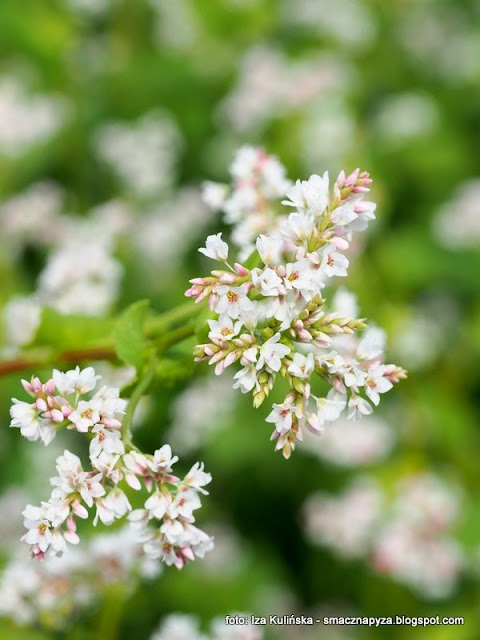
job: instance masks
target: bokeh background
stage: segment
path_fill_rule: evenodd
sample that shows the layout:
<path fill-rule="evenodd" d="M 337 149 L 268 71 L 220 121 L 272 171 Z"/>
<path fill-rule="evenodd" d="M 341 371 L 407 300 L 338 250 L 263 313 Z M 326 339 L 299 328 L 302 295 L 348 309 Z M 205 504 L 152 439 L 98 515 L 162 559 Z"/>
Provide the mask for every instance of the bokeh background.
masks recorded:
<path fill-rule="evenodd" d="M 138 413 L 135 437 L 146 451 L 169 441 L 185 467 L 201 458 L 214 479 L 200 518 L 201 527 L 216 535 L 216 551 L 181 571 L 165 567 L 160 574 L 140 561 L 124 533 L 99 538 L 86 532 L 81 555 L 58 568 L 32 567 L 21 542 L 23 505 L 43 499 L 64 441 L 59 436 L 49 448 L 26 441 L 8 427 L 10 398 L 20 393 L 17 375 L 0 380 L 0 638 L 7 640 L 150 638 L 177 640 L 165 619 L 173 613 L 191 614 L 206 633 L 213 619 L 232 612 L 376 616 L 465 616 L 465 626 L 422 629 L 406 627 L 267 628 L 267 639 L 343 640 L 369 637 L 476 640 L 479 626 L 480 525 L 479 410 L 480 384 L 480 2 L 476 0 L 129 0 L 2 0 L 0 7 L 0 287 L 2 357 L 14 358 L 31 338 L 43 305 L 63 312 L 107 316 L 146 296 L 159 311 L 182 302 L 188 279 L 207 271 L 207 263 L 197 252 L 207 234 L 229 229 L 201 200 L 200 184 L 206 179 L 227 182 L 234 151 L 243 144 L 258 145 L 282 159 L 292 180 L 325 171 L 367 169 L 373 178 L 372 199 L 378 202 L 378 218 L 355 251 L 347 287 L 356 297 L 360 314 L 388 331 L 388 358 L 409 370 L 409 378 L 395 388 L 372 418 L 351 425 L 340 423 L 320 439 L 309 438 L 288 462 L 272 451 L 264 406 L 256 413 L 225 379 L 216 379 L 206 365 L 196 367 L 194 377 L 157 390 Z M 128 372 L 99 364 L 99 369 L 110 381 L 127 379 Z"/>

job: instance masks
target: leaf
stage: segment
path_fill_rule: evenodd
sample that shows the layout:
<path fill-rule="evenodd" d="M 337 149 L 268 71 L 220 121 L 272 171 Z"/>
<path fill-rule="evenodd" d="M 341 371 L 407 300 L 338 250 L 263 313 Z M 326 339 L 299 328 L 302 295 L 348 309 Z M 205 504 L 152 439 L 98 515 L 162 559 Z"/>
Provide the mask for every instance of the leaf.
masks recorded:
<path fill-rule="evenodd" d="M 128 307 L 122 314 L 117 321 L 114 328 L 113 335 L 115 347 L 119 359 L 129 366 L 134 366 L 138 371 L 141 367 L 144 361 L 145 353 L 145 340 L 143 327 L 149 305 L 149 300 L 141 300 Z"/>
<path fill-rule="evenodd" d="M 258 266 L 260 262 L 260 257 L 258 251 L 259 250 L 254 250 L 243 264 L 243 266 L 249 270 L 250 270 Z"/>
<path fill-rule="evenodd" d="M 62 350 L 74 348 L 96 345 L 110 338 L 114 325 L 114 319 L 80 315 L 65 315 L 49 307 L 43 307 L 40 324 L 36 333 L 33 345 L 38 346 L 49 346 Z"/>

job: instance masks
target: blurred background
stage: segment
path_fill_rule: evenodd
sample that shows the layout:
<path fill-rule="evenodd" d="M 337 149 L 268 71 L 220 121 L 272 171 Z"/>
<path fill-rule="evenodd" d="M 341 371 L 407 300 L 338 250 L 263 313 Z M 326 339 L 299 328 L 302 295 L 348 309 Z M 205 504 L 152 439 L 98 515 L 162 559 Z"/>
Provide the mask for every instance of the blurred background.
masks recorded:
<path fill-rule="evenodd" d="M 209 265 L 197 251 L 207 234 L 229 229 L 202 201 L 200 185 L 205 180 L 227 182 L 235 149 L 244 144 L 261 146 L 284 162 L 290 179 L 360 167 L 371 172 L 378 217 L 356 248 L 347 284 L 360 313 L 388 332 L 388 359 L 408 369 L 410 378 L 398 385 L 372 417 L 358 423 L 337 423 L 320 439 L 308 438 L 288 462 L 271 450 L 266 406 L 254 412 L 248 399 L 233 391 L 229 377 L 215 378 L 207 365 L 197 366 L 194 379 L 161 389 L 140 407 L 134 436 L 147 452 L 168 441 L 186 469 L 199 458 L 214 477 L 199 524 L 217 538 L 215 552 L 179 571 L 147 565 L 126 531 L 99 531 L 85 538 L 73 557 L 57 564 L 32 565 L 20 540 L 24 504 L 46 498 L 56 456 L 75 439 L 71 432 L 45 449 L 40 442 L 30 443 L 8 428 L 10 397 L 20 394 L 18 374 L 0 380 L 0 638 L 8 640 L 151 638 L 165 640 L 236 637 L 215 634 L 215 619 L 230 613 L 380 616 L 465 616 L 465 626 L 418 629 L 407 627 L 290 627 L 265 629 L 265 637 L 274 640 L 349 640 L 368 638 L 477 639 L 479 626 L 480 526 L 479 408 L 480 388 L 480 1 L 474 0 L 157 0 L 2 0 L 0 7 L 0 287 L 2 358 L 14 358 L 33 338 L 44 305 L 57 312 L 106 316 L 145 296 L 159 312 L 182 302 L 188 279 L 206 272 Z M 97 368 L 108 381 L 121 385 L 131 373 L 102 363 Z"/>

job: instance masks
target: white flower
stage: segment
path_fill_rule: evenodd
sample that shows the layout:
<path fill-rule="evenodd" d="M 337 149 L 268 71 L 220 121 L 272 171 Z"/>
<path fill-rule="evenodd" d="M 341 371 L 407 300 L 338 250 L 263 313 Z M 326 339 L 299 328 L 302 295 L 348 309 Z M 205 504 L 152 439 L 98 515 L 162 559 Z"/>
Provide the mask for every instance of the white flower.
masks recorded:
<path fill-rule="evenodd" d="M 258 370 L 266 366 L 273 372 L 278 372 L 281 367 L 281 358 L 289 354 L 291 350 L 288 346 L 278 343 L 281 338 L 281 333 L 277 333 L 260 346 L 260 352 L 258 361 L 256 366 Z"/>
<path fill-rule="evenodd" d="M 265 296 L 277 296 L 286 293 L 282 280 L 273 269 L 269 268 L 263 270 L 257 269 L 253 269 L 251 273 L 253 283 L 258 290 Z"/>
<path fill-rule="evenodd" d="M 370 328 L 366 330 L 362 339 L 358 345 L 356 352 L 356 358 L 359 360 L 364 360 L 369 361 L 374 360 L 382 356 L 385 345 L 385 333 L 382 329 L 374 328 Z"/>
<path fill-rule="evenodd" d="M 84 394 L 94 389 L 101 376 L 95 375 L 95 371 L 91 366 L 81 371 L 78 365 L 74 370 L 70 370 L 65 373 L 60 372 L 56 369 L 53 370 L 53 376 L 57 389 L 61 395 L 68 395 L 74 392 L 80 394 Z"/>
<path fill-rule="evenodd" d="M 120 432 L 105 428 L 103 424 L 97 424 L 91 431 L 96 434 L 90 444 L 89 452 L 90 454 L 90 458 L 98 458 L 103 450 L 110 454 L 115 454 L 124 455 L 125 449 Z"/>
<path fill-rule="evenodd" d="M 334 245 L 329 245 L 323 250 L 322 261 L 322 269 L 328 277 L 336 276 L 347 276 L 348 274 L 347 270 L 349 265 L 348 259 L 342 254 L 336 251 Z"/>
<path fill-rule="evenodd" d="M 170 518 L 182 517 L 190 521 L 193 519 L 193 511 L 201 507 L 201 502 L 196 491 L 187 489 L 188 490 L 179 491 L 173 502 L 169 507 L 168 512 Z"/>
<path fill-rule="evenodd" d="M 231 317 L 227 314 L 223 314 L 216 320 L 207 320 L 210 327 L 209 338 L 213 341 L 220 341 L 228 340 L 238 335 L 242 327 L 242 322 L 238 321 L 234 323 Z"/>
<path fill-rule="evenodd" d="M 226 185 L 209 181 L 205 181 L 202 185 L 202 199 L 211 209 L 216 210 L 220 209 L 224 203 L 228 193 L 228 188 Z"/>
<path fill-rule="evenodd" d="M 82 433 L 86 433 L 90 428 L 97 424 L 100 420 L 100 415 L 99 410 L 101 407 L 101 403 L 93 399 L 89 401 L 79 401 L 76 410 L 74 411 L 68 416 L 68 420 L 75 425 L 76 430 Z"/>
<path fill-rule="evenodd" d="M 311 235 L 315 226 L 315 221 L 312 215 L 299 212 L 294 212 L 289 215 L 287 221 L 281 225 L 281 233 L 287 238 L 295 242 L 302 242 L 308 239 Z"/>
<path fill-rule="evenodd" d="M 330 217 L 331 221 L 336 225 L 341 226 L 347 225 L 356 219 L 358 216 L 354 209 L 356 203 L 352 202 L 348 202 L 336 208 L 331 212 Z"/>
<path fill-rule="evenodd" d="M 34 296 L 15 296 L 5 306 L 4 313 L 5 328 L 8 344 L 20 346 L 26 345 L 32 341 L 35 335 L 37 329 L 40 324 L 42 308 L 40 303 L 36 300 Z"/>
<path fill-rule="evenodd" d="M 107 526 L 113 523 L 115 519 L 122 518 L 127 512 L 133 510 L 126 496 L 122 490 L 118 488 L 114 488 L 105 498 L 96 501 L 97 512 L 93 524 L 96 525 L 99 519 Z"/>
<path fill-rule="evenodd" d="M 199 251 L 206 256 L 214 260 L 217 260 L 223 262 L 228 259 L 228 246 L 226 242 L 221 239 L 222 233 L 217 234 L 208 236 L 206 242 L 206 248 L 200 248 Z"/>
<path fill-rule="evenodd" d="M 318 290 L 318 285 L 315 281 L 316 272 L 312 268 L 311 262 L 308 260 L 300 260 L 293 263 L 288 263 L 286 266 L 286 276 L 284 281 L 287 289 L 294 289 L 300 292 L 306 300 L 310 300 L 312 298 L 312 294 Z"/>
<path fill-rule="evenodd" d="M 374 404 L 376 406 L 378 406 L 380 399 L 380 395 L 392 389 L 393 385 L 391 381 L 384 377 L 385 369 L 385 365 L 380 365 L 368 371 L 365 383 L 365 391 L 367 395 Z"/>
<path fill-rule="evenodd" d="M 52 422 L 39 418 L 37 409 L 34 404 L 29 404 L 12 398 L 13 404 L 10 409 L 11 422 L 9 427 L 19 427 L 22 435 L 30 441 L 34 441 L 41 439 L 46 447 L 56 437 L 56 428 Z"/>
<path fill-rule="evenodd" d="M 348 402 L 349 411 L 348 414 L 348 419 L 356 421 L 360 420 L 363 415 L 370 415 L 373 411 L 372 407 L 365 399 L 360 396 L 353 394 Z"/>
<path fill-rule="evenodd" d="M 214 310 L 221 315 L 225 314 L 229 315 L 233 320 L 241 317 L 243 311 L 249 312 L 254 308 L 254 304 L 247 298 L 248 288 L 244 285 L 236 287 L 221 286 L 217 288 L 217 293 L 219 297 Z"/>
<path fill-rule="evenodd" d="M 325 398 L 316 398 L 317 416 L 321 425 L 322 425 L 326 422 L 332 422 L 338 419 L 346 405 L 346 395 L 331 389 Z"/>
<path fill-rule="evenodd" d="M 296 415 L 297 411 L 296 407 L 290 404 L 284 404 L 273 404 L 273 408 L 266 420 L 266 422 L 274 423 L 277 431 L 280 433 L 284 433 L 291 430 L 293 419 L 293 415 Z"/>
<path fill-rule="evenodd" d="M 246 393 L 250 391 L 255 387 L 258 387 L 257 372 L 255 364 L 251 364 L 246 366 L 239 371 L 234 375 L 234 380 L 233 389 L 240 388 L 242 393 Z"/>
<path fill-rule="evenodd" d="M 172 501 L 171 495 L 167 492 L 156 491 L 145 501 L 145 509 L 149 512 L 150 516 L 159 520 L 163 518 L 169 507 Z"/>
<path fill-rule="evenodd" d="M 288 371 L 294 376 L 302 379 L 306 379 L 310 377 L 313 372 L 315 367 L 313 354 L 311 352 L 306 356 L 300 353 L 295 353 L 294 355 L 292 364 L 288 367 Z"/>
<path fill-rule="evenodd" d="M 183 481 L 184 485 L 191 488 L 204 494 L 209 494 L 203 487 L 211 482 L 212 478 L 211 474 L 204 471 L 204 464 L 202 463 L 196 462 L 185 477 Z"/>
<path fill-rule="evenodd" d="M 51 524 L 48 518 L 48 511 L 49 507 L 48 503 L 43 503 L 41 507 L 36 507 L 28 504 L 22 514 L 25 518 L 24 525 L 28 530 L 26 534 L 21 539 L 30 545 L 37 545 L 41 552 L 45 553 L 48 549 L 52 540 Z"/>
<path fill-rule="evenodd" d="M 174 456 L 171 449 L 170 445 L 166 444 L 159 449 L 155 451 L 152 460 L 148 460 L 148 464 L 150 468 L 156 473 L 162 472 L 166 473 L 170 473 L 173 465 L 178 461 L 178 456 Z"/>
<path fill-rule="evenodd" d="M 268 266 L 274 264 L 276 264 L 280 257 L 283 246 L 283 240 L 278 236 L 274 235 L 268 236 L 260 234 L 256 241 L 256 247 L 260 257 L 264 264 Z"/>
<path fill-rule="evenodd" d="M 329 177 L 327 171 L 322 177 L 315 174 L 310 177 L 308 181 L 297 180 L 295 184 L 286 191 L 286 196 L 290 199 L 281 202 L 283 204 L 318 215 L 322 213 L 328 205 L 329 201 Z"/>

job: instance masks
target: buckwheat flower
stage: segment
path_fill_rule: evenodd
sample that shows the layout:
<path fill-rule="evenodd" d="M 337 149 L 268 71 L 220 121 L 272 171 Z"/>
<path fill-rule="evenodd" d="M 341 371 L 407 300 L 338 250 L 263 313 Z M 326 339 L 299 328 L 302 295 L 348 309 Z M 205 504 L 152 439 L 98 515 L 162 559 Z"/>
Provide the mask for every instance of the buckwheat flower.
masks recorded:
<path fill-rule="evenodd" d="M 245 367 L 236 373 L 233 377 L 234 381 L 233 386 L 234 389 L 239 389 L 243 393 L 247 393 L 253 389 L 254 387 L 258 388 L 257 369 L 254 364 L 250 364 Z"/>
<path fill-rule="evenodd" d="M 201 507 L 201 502 L 196 491 L 187 489 L 178 493 L 173 502 L 168 509 L 169 516 L 173 518 L 183 517 L 190 522 L 193 516 L 193 511 Z"/>
<path fill-rule="evenodd" d="M 22 537 L 27 544 L 38 547 L 39 552 L 45 553 L 48 549 L 52 540 L 52 533 L 50 527 L 50 523 L 48 516 L 49 504 L 43 503 L 41 507 L 36 507 L 32 505 L 28 504 L 22 514 L 25 518 L 24 525 L 29 531 Z"/>
<path fill-rule="evenodd" d="M 74 392 L 80 394 L 84 394 L 94 389 L 100 376 L 95 375 L 94 367 L 88 367 L 82 370 L 78 366 L 74 369 L 63 373 L 54 368 L 53 373 L 53 379 L 58 390 L 61 395 L 68 395 Z"/>
<path fill-rule="evenodd" d="M 93 524 L 96 525 L 99 519 L 107 526 L 113 523 L 115 519 L 123 518 L 132 508 L 124 492 L 120 488 L 115 488 L 104 498 L 99 499 L 95 502 L 97 510 Z"/>
<path fill-rule="evenodd" d="M 183 480 L 183 484 L 187 487 L 189 487 L 206 495 L 208 495 L 208 493 L 203 487 L 211 482 L 212 478 L 211 474 L 204 471 L 204 464 L 202 463 L 196 462 L 191 468 Z"/>
<path fill-rule="evenodd" d="M 228 340 L 236 336 L 240 332 L 242 325 L 241 321 L 234 322 L 229 315 L 224 314 L 220 316 L 218 320 L 208 320 L 210 331 L 208 335 L 213 342 L 221 342 L 225 340 Z"/>
<path fill-rule="evenodd" d="M 300 353 L 296 352 L 293 357 L 293 362 L 289 365 L 288 370 L 293 376 L 303 379 L 309 378 L 313 372 L 315 367 L 313 354 L 311 352 L 306 356 Z"/>
<path fill-rule="evenodd" d="M 149 512 L 149 516 L 160 520 L 164 517 L 172 501 L 172 497 L 168 492 L 156 491 L 146 500 L 145 505 L 145 509 Z"/>
<path fill-rule="evenodd" d="M 347 270 L 349 265 L 349 261 L 344 255 L 337 251 L 333 245 L 328 245 L 323 252 L 322 263 L 322 267 L 328 277 L 337 276 L 347 276 L 348 274 Z"/>
<path fill-rule="evenodd" d="M 103 450 L 110 454 L 116 454 L 123 455 L 125 452 L 125 447 L 121 438 L 121 432 L 110 429 L 106 429 L 104 425 L 100 424 L 96 424 L 91 431 L 95 436 L 90 443 L 89 452 L 91 458 L 98 458 Z"/>
<path fill-rule="evenodd" d="M 165 473 L 170 473 L 172 470 L 172 466 L 179 460 L 178 456 L 173 455 L 170 445 L 166 444 L 159 449 L 154 452 L 152 460 L 148 460 L 148 466 L 156 473 L 162 472 Z"/>
<path fill-rule="evenodd" d="M 215 307 L 215 311 L 221 315 L 225 314 L 229 315 L 232 319 L 237 319 L 241 316 L 243 312 L 250 312 L 254 306 L 252 302 L 247 296 L 248 290 L 246 286 L 230 287 L 224 285 L 217 287 L 218 300 Z"/>
<path fill-rule="evenodd" d="M 76 410 L 71 413 L 68 417 L 68 420 L 75 426 L 76 430 L 82 433 L 86 433 L 92 427 L 100 421 L 100 415 L 99 411 L 101 404 L 92 400 L 88 401 L 79 401 Z"/>
<path fill-rule="evenodd" d="M 206 248 L 200 248 L 199 252 L 212 259 L 218 261 L 225 262 L 228 258 L 228 246 L 226 242 L 221 239 L 222 233 L 217 234 L 208 236 L 206 242 Z"/>
<path fill-rule="evenodd" d="M 315 220 L 312 215 L 301 212 L 294 212 L 289 215 L 287 219 L 280 228 L 281 233 L 288 239 L 294 242 L 303 242 L 311 236 L 315 225 Z"/>
<path fill-rule="evenodd" d="M 300 260 L 293 263 L 288 263 L 286 266 L 286 275 L 284 281 L 287 289 L 294 289 L 301 293 L 305 300 L 311 300 L 315 292 L 317 292 L 319 287 L 318 283 L 315 280 L 315 273 L 311 267 L 311 264 L 309 260 Z"/>
<path fill-rule="evenodd" d="M 287 190 L 286 194 L 288 199 L 281 202 L 288 206 L 292 206 L 300 210 L 317 215 L 322 214 L 329 202 L 329 179 L 328 172 L 325 172 L 323 176 L 313 175 L 306 181 L 297 180 L 295 184 Z"/>
<path fill-rule="evenodd" d="M 26 403 L 13 398 L 12 401 L 14 403 L 10 409 L 11 422 L 9 427 L 19 427 L 22 435 L 30 441 L 34 441 L 41 439 L 45 446 L 51 443 L 56 434 L 56 427 L 48 420 L 43 419 L 38 416 L 38 410 L 35 405 Z"/>
<path fill-rule="evenodd" d="M 273 404 L 273 408 L 272 411 L 266 419 L 266 422 L 274 423 L 276 430 L 280 433 L 287 432 L 292 428 L 293 416 L 296 415 L 297 411 L 296 407 L 291 404 L 287 404 Z"/>
<path fill-rule="evenodd" d="M 260 234 L 256 241 L 256 248 L 263 263 L 268 266 L 277 264 L 283 247 L 283 242 L 280 236 L 269 236 Z"/>
<path fill-rule="evenodd" d="M 228 187 L 222 184 L 210 181 L 205 181 L 202 185 L 202 199 L 211 209 L 216 210 L 220 209 L 224 203 L 228 194 Z"/>
<path fill-rule="evenodd" d="M 382 329 L 376 328 L 370 328 L 366 330 L 364 335 L 357 347 L 355 356 L 358 360 L 371 361 L 376 360 L 382 356 L 385 346 L 385 333 Z"/>
<path fill-rule="evenodd" d="M 290 353 L 291 348 L 279 342 L 281 338 L 281 333 L 277 333 L 270 338 L 260 347 L 259 358 L 256 367 L 258 369 L 262 369 L 265 365 L 273 372 L 279 372 L 282 363 L 281 359 Z"/>
<path fill-rule="evenodd" d="M 392 382 L 385 376 L 385 365 L 381 365 L 369 370 L 365 382 L 365 391 L 367 395 L 374 404 L 376 406 L 378 406 L 380 399 L 380 395 L 390 390 L 393 386 Z"/>
<path fill-rule="evenodd" d="M 310 414 L 307 418 L 307 424 L 311 431 L 314 432 L 321 433 L 326 422 L 332 422 L 338 419 L 346 405 L 346 398 L 345 394 L 339 393 L 335 389 L 331 389 L 325 398 L 316 398 L 316 413 Z"/>
<path fill-rule="evenodd" d="M 348 419 L 352 420 L 357 421 L 361 419 L 363 415 L 370 415 L 373 411 L 371 405 L 363 398 L 355 394 L 352 394 L 348 402 L 348 406 L 349 410 L 348 415 Z"/>
<path fill-rule="evenodd" d="M 277 296 L 286 293 L 282 280 L 273 269 L 269 268 L 264 269 L 263 271 L 257 268 L 252 270 L 251 274 L 253 283 L 258 290 L 265 296 Z"/>

